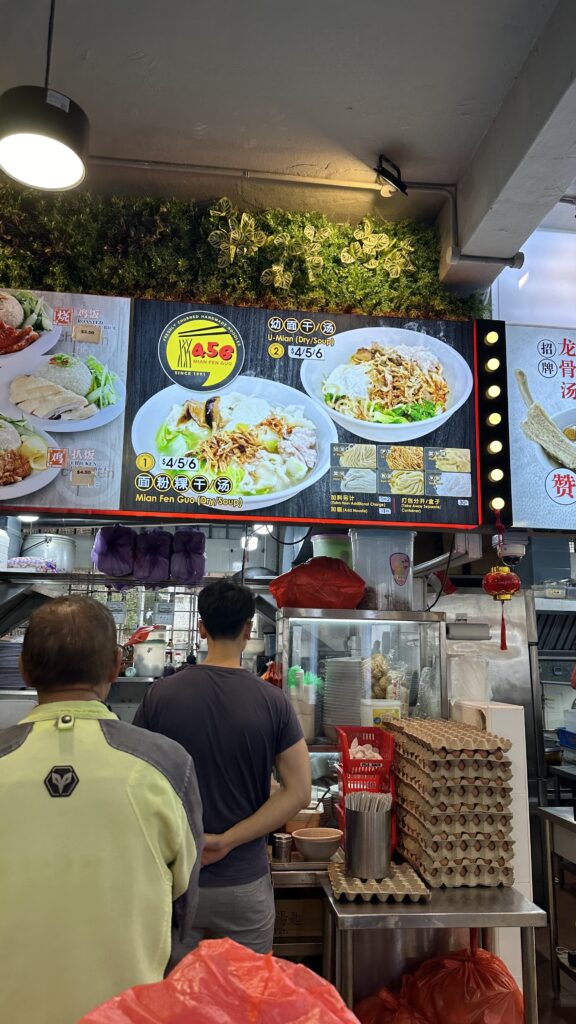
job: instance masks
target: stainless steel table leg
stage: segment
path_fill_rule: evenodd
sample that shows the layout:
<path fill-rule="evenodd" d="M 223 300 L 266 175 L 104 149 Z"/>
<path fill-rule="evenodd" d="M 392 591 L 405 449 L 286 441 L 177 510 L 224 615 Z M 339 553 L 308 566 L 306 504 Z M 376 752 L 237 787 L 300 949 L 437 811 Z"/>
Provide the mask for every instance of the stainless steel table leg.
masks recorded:
<path fill-rule="evenodd" d="M 554 881 L 553 836 L 553 825 L 546 819 L 544 833 L 548 911 L 550 946 L 550 954 L 552 986 L 555 999 L 559 999 L 560 989 L 560 975 L 556 952 L 558 941 L 558 931 L 556 911 L 556 897 Z"/>
<path fill-rule="evenodd" d="M 353 945 L 354 935 L 352 930 L 346 929 L 342 933 L 341 949 L 342 969 L 342 995 L 345 1002 L 349 1008 L 353 1008 L 354 996 L 354 976 L 353 953 Z"/>
<path fill-rule="evenodd" d="M 481 944 L 483 949 L 489 952 L 494 952 L 494 930 L 490 928 L 482 928 L 481 931 Z"/>
<path fill-rule="evenodd" d="M 522 975 L 524 1000 L 524 1014 L 525 1024 L 538 1024 L 537 986 L 536 971 L 535 938 L 533 928 L 521 928 Z"/>
<path fill-rule="evenodd" d="M 334 923 L 328 900 L 325 899 L 323 937 L 323 951 L 322 974 L 325 979 L 332 982 L 333 978 L 334 938 Z"/>
<path fill-rule="evenodd" d="M 334 925 L 334 985 L 338 992 L 343 996 L 342 979 L 342 933 L 338 926 L 337 922 L 335 920 Z"/>

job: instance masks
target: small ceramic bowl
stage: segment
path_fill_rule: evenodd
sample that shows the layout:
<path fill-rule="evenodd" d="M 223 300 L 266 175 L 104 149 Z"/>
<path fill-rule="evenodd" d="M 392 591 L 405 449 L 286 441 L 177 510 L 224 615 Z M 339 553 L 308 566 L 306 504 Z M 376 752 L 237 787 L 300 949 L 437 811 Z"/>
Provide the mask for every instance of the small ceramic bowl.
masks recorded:
<path fill-rule="evenodd" d="M 333 828 L 306 828 L 293 831 L 293 837 L 297 850 L 301 853 L 305 860 L 312 861 L 322 861 L 329 860 L 340 846 L 343 834 L 341 830 Z"/>

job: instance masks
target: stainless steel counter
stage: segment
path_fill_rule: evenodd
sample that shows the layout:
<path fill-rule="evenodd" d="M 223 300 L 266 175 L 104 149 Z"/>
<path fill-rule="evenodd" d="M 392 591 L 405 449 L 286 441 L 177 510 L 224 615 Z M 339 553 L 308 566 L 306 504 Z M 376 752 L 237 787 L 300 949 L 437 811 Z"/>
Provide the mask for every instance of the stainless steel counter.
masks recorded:
<path fill-rule="evenodd" d="M 272 878 L 274 889 L 289 888 L 316 888 L 323 889 L 325 884 L 328 880 L 328 874 L 326 868 L 309 868 L 304 863 L 296 869 L 292 867 L 288 869 L 283 868 L 279 865 L 272 864 Z"/>
<path fill-rule="evenodd" d="M 465 929 L 476 928 L 485 934 L 493 928 L 519 927 L 521 931 L 522 953 L 522 966 L 526 1024 L 538 1024 L 534 928 L 546 926 L 547 914 L 514 889 L 482 889 L 434 890 L 430 903 L 353 903 L 335 900 L 329 880 L 322 884 L 328 901 L 325 932 L 325 958 L 328 963 L 335 961 L 335 984 L 350 1008 L 354 1003 L 354 933 L 379 930 L 442 929 Z"/>
<path fill-rule="evenodd" d="M 544 927 L 547 919 L 546 913 L 514 889 L 490 888 L 434 890 L 430 903 L 361 903 L 335 900 L 329 880 L 323 884 L 325 892 L 340 930 L 355 929 L 457 928 L 470 928 L 487 929 L 505 927 Z"/>
<path fill-rule="evenodd" d="M 563 828 L 569 831 L 576 833 L 576 820 L 572 808 L 566 807 L 549 807 L 545 808 L 539 808 L 539 815 L 546 821 L 550 822 L 551 825 Z"/>

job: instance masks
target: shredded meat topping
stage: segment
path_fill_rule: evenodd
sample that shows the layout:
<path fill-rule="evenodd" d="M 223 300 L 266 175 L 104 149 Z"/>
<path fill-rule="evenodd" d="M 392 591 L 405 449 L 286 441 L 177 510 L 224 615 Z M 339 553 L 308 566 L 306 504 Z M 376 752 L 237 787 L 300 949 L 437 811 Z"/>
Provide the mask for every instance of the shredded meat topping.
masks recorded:
<path fill-rule="evenodd" d="M 17 483 L 30 475 L 32 471 L 31 463 L 28 458 L 15 449 L 6 449 L 0 452 L 0 485 L 2 486 Z"/>
<path fill-rule="evenodd" d="M 221 432 L 209 438 L 200 444 L 193 454 L 201 459 L 205 459 L 209 468 L 213 468 L 218 472 L 225 470 L 234 459 L 243 465 L 252 461 L 256 458 L 261 450 L 261 445 L 258 439 L 250 430 L 239 428 L 229 432 Z"/>

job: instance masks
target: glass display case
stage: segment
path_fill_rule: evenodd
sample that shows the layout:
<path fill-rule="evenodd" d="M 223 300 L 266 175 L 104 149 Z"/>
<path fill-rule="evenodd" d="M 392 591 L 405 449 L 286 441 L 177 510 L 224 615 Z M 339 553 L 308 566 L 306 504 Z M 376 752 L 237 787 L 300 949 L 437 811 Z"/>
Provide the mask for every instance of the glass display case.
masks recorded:
<path fill-rule="evenodd" d="M 283 685 L 299 716 L 308 743 L 335 743 L 337 725 L 381 725 L 386 719 L 411 716 L 427 718 L 448 717 L 448 707 L 446 676 L 445 617 L 443 613 L 283 609 L 277 613 L 277 651 L 282 660 Z"/>

